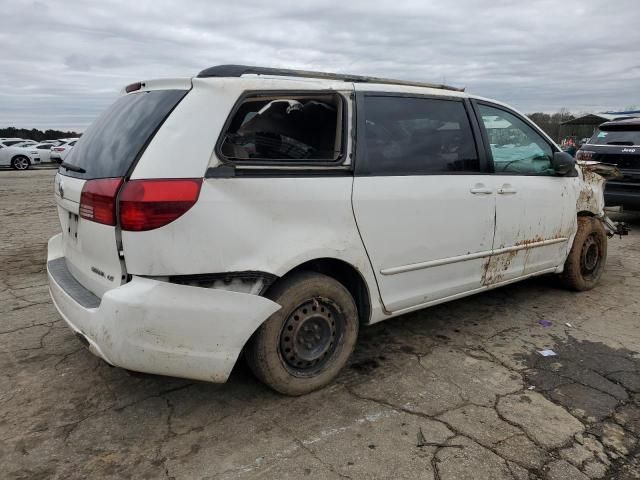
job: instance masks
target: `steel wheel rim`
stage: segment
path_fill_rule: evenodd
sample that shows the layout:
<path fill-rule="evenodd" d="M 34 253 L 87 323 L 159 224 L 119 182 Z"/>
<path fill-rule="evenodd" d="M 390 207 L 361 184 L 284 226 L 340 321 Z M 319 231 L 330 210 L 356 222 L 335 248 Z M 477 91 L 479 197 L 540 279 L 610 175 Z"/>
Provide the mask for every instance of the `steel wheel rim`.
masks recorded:
<path fill-rule="evenodd" d="M 591 234 L 586 238 L 582 248 L 581 254 L 580 265 L 583 276 L 588 277 L 593 277 L 597 272 L 601 262 L 601 249 L 595 234 Z"/>
<path fill-rule="evenodd" d="M 280 335 L 279 352 L 285 368 L 292 374 L 296 376 L 312 376 L 323 370 L 335 351 L 344 329 L 344 318 L 338 306 L 330 300 L 325 298 L 313 298 L 303 302 L 291 312 L 285 321 Z"/>
<path fill-rule="evenodd" d="M 28 160 L 24 157 L 18 157 L 14 162 L 16 169 L 21 170 L 25 170 L 28 166 Z"/>

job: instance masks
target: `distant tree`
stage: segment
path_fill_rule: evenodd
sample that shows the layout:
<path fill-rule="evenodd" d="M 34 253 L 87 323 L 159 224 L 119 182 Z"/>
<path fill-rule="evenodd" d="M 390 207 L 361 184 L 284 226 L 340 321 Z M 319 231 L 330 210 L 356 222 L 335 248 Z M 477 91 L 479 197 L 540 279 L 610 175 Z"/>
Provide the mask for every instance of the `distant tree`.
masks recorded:
<path fill-rule="evenodd" d="M 39 142 L 45 140 L 49 140 L 63 138 L 79 137 L 82 134 L 72 131 L 63 131 L 51 129 L 47 129 L 45 132 L 38 129 L 27 129 L 12 127 L 8 127 L 6 128 L 0 128 L 0 137 L 7 138 L 11 137 L 29 139 Z"/>
<path fill-rule="evenodd" d="M 560 126 L 562 123 L 576 118 L 568 109 L 563 107 L 558 110 L 558 112 L 551 114 L 538 112 L 527 115 L 529 118 L 552 138 L 559 141 L 560 130 Z"/>

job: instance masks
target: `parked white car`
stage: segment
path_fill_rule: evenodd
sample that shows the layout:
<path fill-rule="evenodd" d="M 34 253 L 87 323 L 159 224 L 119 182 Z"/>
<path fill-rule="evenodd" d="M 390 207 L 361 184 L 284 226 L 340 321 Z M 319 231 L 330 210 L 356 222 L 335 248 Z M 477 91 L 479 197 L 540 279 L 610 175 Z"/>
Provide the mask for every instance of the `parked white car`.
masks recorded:
<path fill-rule="evenodd" d="M 40 155 L 41 151 L 35 149 L 30 145 L 23 147 L 23 143 L 12 144 L 11 146 L 7 146 L 6 144 L 0 143 L 0 166 L 9 166 L 17 170 L 27 170 L 31 165 L 41 163 Z"/>
<path fill-rule="evenodd" d="M 60 163 L 64 162 L 68 155 L 75 145 L 78 139 L 66 139 L 61 141 L 58 145 L 52 147 L 50 161 Z"/>
<path fill-rule="evenodd" d="M 523 115 L 501 103 L 476 97 L 454 88 L 365 77 L 238 66 L 220 66 L 204 70 L 195 78 L 147 81 L 128 86 L 122 96 L 86 131 L 56 176 L 54 190 L 62 232 L 49 240 L 47 265 L 52 301 L 68 325 L 92 352 L 111 364 L 131 370 L 224 383 L 242 351 L 256 376 L 279 392 L 296 396 L 324 386 L 344 367 L 354 348 L 359 327 L 538 275 L 558 273 L 567 287 L 580 291 L 595 287 L 606 262 L 608 220 L 603 212 L 603 178 L 591 172 L 587 176 L 550 138 Z"/>
<path fill-rule="evenodd" d="M 50 143 L 40 143 L 21 148 L 28 153 L 33 163 L 37 163 L 34 161 L 34 157 L 38 158 L 38 163 L 44 163 L 51 162 L 51 150 L 54 144 Z"/>

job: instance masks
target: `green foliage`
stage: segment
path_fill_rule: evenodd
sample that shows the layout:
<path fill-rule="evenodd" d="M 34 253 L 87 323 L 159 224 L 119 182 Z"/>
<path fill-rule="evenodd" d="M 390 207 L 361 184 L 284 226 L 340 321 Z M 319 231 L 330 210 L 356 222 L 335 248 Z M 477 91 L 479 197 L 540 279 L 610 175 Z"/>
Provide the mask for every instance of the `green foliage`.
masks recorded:
<path fill-rule="evenodd" d="M 45 140 L 49 140 L 63 138 L 68 138 L 79 137 L 81 134 L 71 131 L 62 131 L 49 129 L 44 131 L 36 129 L 26 129 L 11 127 L 0 128 L 0 138 L 17 138 L 30 139 L 39 142 Z"/>

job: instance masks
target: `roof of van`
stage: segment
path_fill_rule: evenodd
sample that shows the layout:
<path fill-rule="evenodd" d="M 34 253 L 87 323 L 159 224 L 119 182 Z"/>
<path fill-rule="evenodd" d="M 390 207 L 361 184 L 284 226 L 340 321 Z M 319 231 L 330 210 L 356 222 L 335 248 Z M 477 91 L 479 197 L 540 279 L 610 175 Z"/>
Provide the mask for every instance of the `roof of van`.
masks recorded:
<path fill-rule="evenodd" d="M 465 88 L 458 88 L 446 85 L 392 79 L 348 74 L 340 74 L 324 72 L 300 70 L 263 67 L 240 65 L 218 65 L 203 70 L 196 76 L 200 78 L 223 77 L 241 77 L 244 75 L 257 75 L 308 78 L 326 80 L 331 80 L 360 83 L 382 84 L 408 86 L 412 86 L 463 92 Z"/>

